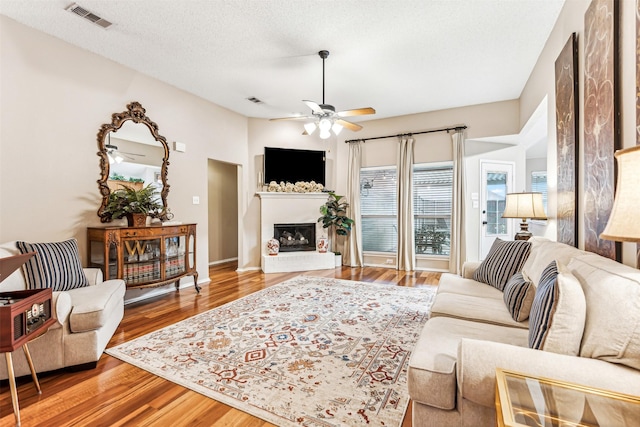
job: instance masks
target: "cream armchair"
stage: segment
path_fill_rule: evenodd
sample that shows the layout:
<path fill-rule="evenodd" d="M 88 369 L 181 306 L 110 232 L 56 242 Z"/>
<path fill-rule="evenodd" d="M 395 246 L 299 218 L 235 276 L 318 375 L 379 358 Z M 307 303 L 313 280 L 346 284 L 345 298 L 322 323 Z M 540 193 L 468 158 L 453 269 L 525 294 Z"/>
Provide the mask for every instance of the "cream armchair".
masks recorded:
<path fill-rule="evenodd" d="M 66 368 L 94 368 L 124 315 L 124 296 L 126 288 L 124 281 L 118 280 L 103 281 L 102 270 L 91 268 L 83 269 L 90 286 L 53 293 L 52 306 L 52 316 L 57 320 L 46 333 L 29 342 L 29 349 L 36 371 L 43 372 Z M 28 289 L 22 270 L 17 270 L 0 284 L 0 291 L 4 292 Z M 22 349 L 13 352 L 13 362 L 16 377 L 30 375 L 30 370 Z M 16 255 L 20 253 L 16 246 L 16 242 L 8 242 L 0 245 L 0 258 Z M 6 363 L 0 363 L 0 379 L 8 378 Z"/>

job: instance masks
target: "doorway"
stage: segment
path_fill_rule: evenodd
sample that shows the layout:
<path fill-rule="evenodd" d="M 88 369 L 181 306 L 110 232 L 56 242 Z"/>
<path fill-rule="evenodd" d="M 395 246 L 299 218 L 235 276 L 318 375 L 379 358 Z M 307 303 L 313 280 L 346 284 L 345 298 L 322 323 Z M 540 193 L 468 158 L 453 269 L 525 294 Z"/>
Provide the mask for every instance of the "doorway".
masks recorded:
<path fill-rule="evenodd" d="M 215 160 L 209 158 L 208 163 L 208 230 L 209 266 L 238 260 L 238 165 Z"/>
<path fill-rule="evenodd" d="M 512 162 L 497 162 L 481 161 L 481 197 L 480 201 L 481 211 L 480 247 L 479 250 L 481 261 L 485 258 L 496 238 L 500 238 L 504 240 L 512 240 L 513 232 L 513 221 L 502 218 L 506 201 L 506 193 L 513 192 L 514 186 L 514 172 L 515 164 Z"/>

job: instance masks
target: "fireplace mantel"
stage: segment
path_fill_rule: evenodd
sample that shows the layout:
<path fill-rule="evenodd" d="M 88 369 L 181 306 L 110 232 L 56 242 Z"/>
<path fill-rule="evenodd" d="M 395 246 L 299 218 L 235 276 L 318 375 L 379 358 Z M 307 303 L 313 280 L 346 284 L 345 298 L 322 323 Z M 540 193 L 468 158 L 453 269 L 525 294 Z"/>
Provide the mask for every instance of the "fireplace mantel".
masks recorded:
<path fill-rule="evenodd" d="M 335 258 L 332 253 L 306 252 L 290 252 L 270 257 L 267 250 L 267 241 L 273 237 L 273 230 L 274 224 L 291 223 L 316 223 L 316 238 L 327 235 L 327 231 L 317 220 L 321 216 L 320 208 L 328 199 L 328 193 L 297 193 L 275 192 L 257 192 L 261 200 L 261 237 L 260 241 L 262 260 L 262 270 L 266 273 L 274 272 L 311 270 L 335 268 Z"/>
<path fill-rule="evenodd" d="M 310 199 L 327 200 L 330 194 L 323 192 L 295 193 L 296 192 L 257 192 L 256 194 L 262 199 L 287 199 L 291 198 L 296 199 Z M 318 209 L 322 203 L 321 201 L 318 205 Z"/>

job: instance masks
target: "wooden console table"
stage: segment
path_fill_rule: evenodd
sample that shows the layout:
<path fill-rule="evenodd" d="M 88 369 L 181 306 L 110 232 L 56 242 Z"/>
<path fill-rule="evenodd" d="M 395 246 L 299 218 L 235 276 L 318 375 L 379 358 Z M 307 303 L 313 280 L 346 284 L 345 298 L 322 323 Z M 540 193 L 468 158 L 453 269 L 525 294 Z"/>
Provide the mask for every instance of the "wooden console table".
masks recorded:
<path fill-rule="evenodd" d="M 173 283 L 178 290 L 180 278 L 193 275 L 195 288 L 199 293 L 198 276 L 196 268 L 196 223 L 167 226 L 88 228 L 88 259 L 91 267 L 96 267 L 102 270 L 105 280 L 114 279 L 123 279 L 128 289 L 157 287 Z"/>

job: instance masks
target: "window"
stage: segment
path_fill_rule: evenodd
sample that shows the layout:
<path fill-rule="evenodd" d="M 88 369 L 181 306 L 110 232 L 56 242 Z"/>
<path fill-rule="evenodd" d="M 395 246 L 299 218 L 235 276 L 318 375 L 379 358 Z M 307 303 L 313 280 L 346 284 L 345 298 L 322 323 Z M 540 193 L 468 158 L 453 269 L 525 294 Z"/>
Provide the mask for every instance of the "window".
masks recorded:
<path fill-rule="evenodd" d="M 542 193 L 544 209 L 545 212 L 548 212 L 547 205 L 547 171 L 535 171 L 531 173 L 531 192 L 538 192 Z"/>
<path fill-rule="evenodd" d="M 414 227 L 416 250 L 416 255 L 437 255 L 448 256 L 450 252 L 453 171 L 451 163 L 441 164 L 420 164 L 414 166 L 413 196 L 414 200 Z M 395 167 L 361 169 L 361 211 L 363 246 L 364 252 L 376 252 L 397 253 L 397 193 L 396 182 L 397 176 Z"/>
<path fill-rule="evenodd" d="M 360 187 L 363 248 L 364 251 L 397 253 L 397 202 L 396 167 L 386 167 L 384 168 L 367 168 L 361 169 L 361 183 Z"/>
<path fill-rule="evenodd" d="M 453 179 L 453 170 L 451 164 L 441 165 L 420 164 L 414 166 L 413 183 L 414 225 L 416 254 L 443 255 L 449 256 L 450 249 Z"/>
<path fill-rule="evenodd" d="M 506 196 L 508 189 L 507 185 L 508 173 L 496 171 L 494 172 L 488 172 L 485 178 L 486 180 L 486 235 L 489 236 L 506 234 L 508 228 L 507 219 L 502 217 L 506 204 Z"/>

